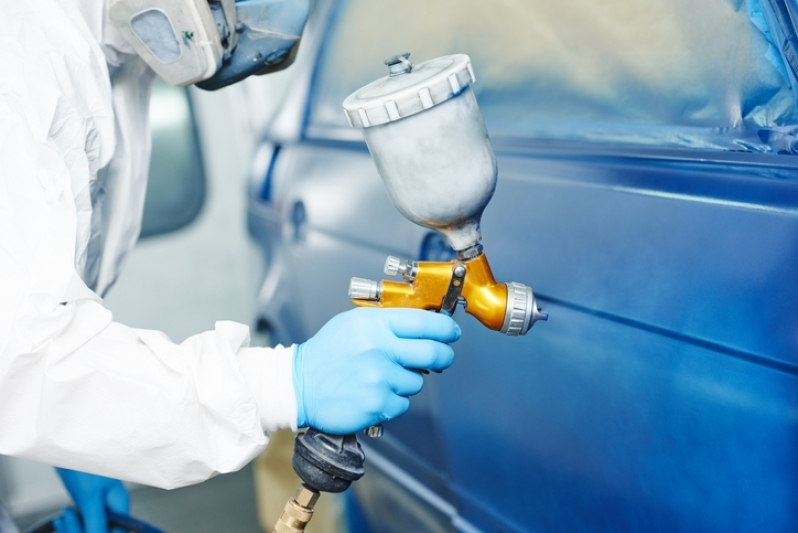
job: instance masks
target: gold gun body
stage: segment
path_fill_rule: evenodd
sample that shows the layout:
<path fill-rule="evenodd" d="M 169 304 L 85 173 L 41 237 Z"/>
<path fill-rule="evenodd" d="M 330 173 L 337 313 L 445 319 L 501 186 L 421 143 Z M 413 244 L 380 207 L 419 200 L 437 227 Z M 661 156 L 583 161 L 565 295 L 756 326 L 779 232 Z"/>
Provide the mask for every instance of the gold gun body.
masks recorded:
<path fill-rule="evenodd" d="M 530 288 L 519 283 L 504 283 L 496 281 L 485 254 L 481 253 L 470 259 L 456 259 L 449 262 L 436 262 L 426 261 L 402 263 L 399 259 L 390 256 L 386 262 L 385 271 L 388 275 L 402 274 L 406 281 L 385 280 L 378 282 L 354 277 L 350 283 L 349 295 L 353 304 L 363 307 L 400 307 L 424 309 L 452 314 L 458 304 L 464 305 L 465 311 L 473 316 L 487 328 L 510 335 L 524 335 L 535 321 L 548 319 L 537 306 Z"/>

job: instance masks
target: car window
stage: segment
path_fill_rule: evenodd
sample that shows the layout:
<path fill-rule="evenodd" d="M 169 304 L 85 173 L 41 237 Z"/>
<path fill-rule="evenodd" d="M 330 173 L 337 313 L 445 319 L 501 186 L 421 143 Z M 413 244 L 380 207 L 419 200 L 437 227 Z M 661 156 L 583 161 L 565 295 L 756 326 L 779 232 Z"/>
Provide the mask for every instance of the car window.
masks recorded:
<path fill-rule="evenodd" d="M 387 72 L 382 60 L 397 53 L 412 52 L 411 61 L 418 62 L 445 54 L 466 53 L 472 58 L 477 79 L 474 88 L 491 134 L 539 138 L 605 140 L 661 145 L 768 151 L 760 130 L 788 125 L 794 120 L 794 99 L 784 72 L 764 33 L 753 24 L 743 0 L 443 0 L 406 0 L 400 3 L 386 0 L 341 0 L 332 22 L 316 75 L 308 123 L 321 128 L 348 127 L 340 104 L 349 93 Z"/>
<path fill-rule="evenodd" d="M 187 89 L 168 85 L 159 78 L 154 85 L 150 105 L 150 120 L 152 139 L 152 147 L 149 176 L 142 223 L 141 237 L 159 235 L 177 230 L 191 223 L 199 214 L 205 199 L 206 182 L 198 137 Z"/>

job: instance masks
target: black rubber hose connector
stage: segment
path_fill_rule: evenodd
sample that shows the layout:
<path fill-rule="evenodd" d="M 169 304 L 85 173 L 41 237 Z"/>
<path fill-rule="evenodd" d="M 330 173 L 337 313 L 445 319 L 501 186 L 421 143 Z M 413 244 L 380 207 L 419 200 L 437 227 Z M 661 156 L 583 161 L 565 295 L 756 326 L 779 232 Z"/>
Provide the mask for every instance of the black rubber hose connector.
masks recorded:
<path fill-rule="evenodd" d="M 297 435 L 294 446 L 294 454 L 292 460 L 292 467 L 307 486 L 317 491 L 337 493 L 345 491 L 353 482 L 361 478 L 365 472 L 364 462 L 365 455 L 355 435 L 348 435 L 342 436 L 326 434 L 310 427 L 305 433 Z"/>

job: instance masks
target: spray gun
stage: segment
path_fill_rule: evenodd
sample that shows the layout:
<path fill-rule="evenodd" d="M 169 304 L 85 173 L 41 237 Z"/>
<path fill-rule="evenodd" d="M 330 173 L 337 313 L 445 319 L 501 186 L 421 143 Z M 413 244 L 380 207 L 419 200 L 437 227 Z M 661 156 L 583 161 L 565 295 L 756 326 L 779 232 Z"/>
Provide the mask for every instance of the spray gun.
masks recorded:
<path fill-rule="evenodd" d="M 461 54 L 442 57 L 416 65 L 411 64 L 407 53 L 386 60 L 390 74 L 358 90 L 343 102 L 350 125 L 361 129 L 392 203 L 407 218 L 417 224 L 444 234 L 458 256 L 450 262 L 419 261 L 414 263 L 389 256 L 384 266 L 386 275 L 403 277 L 404 281 L 352 278 L 348 294 L 354 305 L 376 307 L 411 307 L 453 314 L 459 304 L 488 328 L 510 335 L 524 335 L 536 321 L 549 318 L 538 309 L 531 287 L 515 282 L 503 283 L 495 281 L 481 242 L 480 223 L 482 213 L 493 195 L 497 180 L 496 159 L 471 85 L 476 81 L 469 57 Z M 298 533 L 304 530 L 320 492 L 341 492 L 363 475 L 365 456 L 354 435 L 340 436 L 327 435 L 312 428 L 296 437 L 292 465 L 304 483 L 288 504 L 274 529 L 274 533 Z M 378 437 L 383 433 L 380 425 L 367 429 L 367 436 Z"/>

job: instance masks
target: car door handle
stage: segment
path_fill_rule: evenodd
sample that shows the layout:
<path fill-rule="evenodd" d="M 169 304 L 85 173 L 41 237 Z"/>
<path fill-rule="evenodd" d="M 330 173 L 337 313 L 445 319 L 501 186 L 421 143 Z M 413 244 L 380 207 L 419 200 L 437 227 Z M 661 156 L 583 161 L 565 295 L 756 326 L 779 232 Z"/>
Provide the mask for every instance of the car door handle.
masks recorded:
<path fill-rule="evenodd" d="M 292 242 L 297 243 L 301 243 L 306 239 L 307 227 L 307 215 L 305 205 L 301 200 L 297 200 L 292 206 L 289 219 L 291 224 L 291 229 L 290 233 Z"/>

